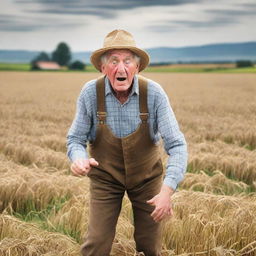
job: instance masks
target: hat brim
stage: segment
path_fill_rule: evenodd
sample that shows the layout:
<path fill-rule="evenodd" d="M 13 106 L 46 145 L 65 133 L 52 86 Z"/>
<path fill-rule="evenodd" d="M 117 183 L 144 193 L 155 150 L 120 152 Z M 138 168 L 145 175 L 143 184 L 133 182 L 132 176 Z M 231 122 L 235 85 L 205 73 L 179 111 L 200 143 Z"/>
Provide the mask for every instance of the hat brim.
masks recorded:
<path fill-rule="evenodd" d="M 120 49 L 124 49 L 129 50 L 133 52 L 140 57 L 140 61 L 139 72 L 143 70 L 148 66 L 150 59 L 148 53 L 136 47 L 131 46 L 127 47 L 123 46 L 113 46 L 111 47 L 107 47 L 99 49 L 93 52 L 90 58 L 91 62 L 94 66 L 95 68 L 101 72 L 101 56 L 105 53 L 110 50 Z"/>

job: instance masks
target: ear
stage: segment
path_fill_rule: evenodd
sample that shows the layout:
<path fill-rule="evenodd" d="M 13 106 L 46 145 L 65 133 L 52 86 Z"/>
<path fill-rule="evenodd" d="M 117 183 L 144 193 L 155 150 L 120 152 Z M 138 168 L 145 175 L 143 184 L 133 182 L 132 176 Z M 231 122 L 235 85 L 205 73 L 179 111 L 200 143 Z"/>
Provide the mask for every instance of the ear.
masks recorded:
<path fill-rule="evenodd" d="M 137 64 L 136 71 L 135 73 L 138 74 L 139 72 L 139 66 L 141 65 Z"/>
<path fill-rule="evenodd" d="M 105 74 L 105 65 L 103 64 L 101 64 L 101 73 Z"/>

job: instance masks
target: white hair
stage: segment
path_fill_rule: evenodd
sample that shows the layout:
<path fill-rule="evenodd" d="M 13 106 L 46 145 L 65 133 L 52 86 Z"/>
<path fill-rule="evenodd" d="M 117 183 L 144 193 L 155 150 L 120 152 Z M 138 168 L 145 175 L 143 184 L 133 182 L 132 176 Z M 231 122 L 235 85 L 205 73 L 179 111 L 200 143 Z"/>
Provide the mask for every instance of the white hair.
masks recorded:
<path fill-rule="evenodd" d="M 108 59 L 108 54 L 109 56 L 110 51 L 105 52 L 102 56 L 101 54 L 101 64 L 106 64 Z M 132 54 L 134 59 L 135 59 L 135 60 L 138 66 L 140 63 L 140 57 L 136 54 L 133 52 L 129 50 Z"/>

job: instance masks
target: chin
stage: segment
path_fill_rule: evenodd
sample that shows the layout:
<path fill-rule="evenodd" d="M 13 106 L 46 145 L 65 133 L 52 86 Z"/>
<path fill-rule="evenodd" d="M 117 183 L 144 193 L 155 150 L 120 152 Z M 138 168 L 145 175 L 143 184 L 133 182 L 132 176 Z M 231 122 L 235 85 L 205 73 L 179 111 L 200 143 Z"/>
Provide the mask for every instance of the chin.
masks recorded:
<path fill-rule="evenodd" d="M 118 92 L 124 92 L 130 89 L 128 88 L 130 87 L 122 86 L 117 86 L 119 87 L 115 87 L 115 90 Z"/>
<path fill-rule="evenodd" d="M 120 84 L 114 85 L 114 88 L 118 91 L 125 91 L 129 89 L 131 85 L 130 85 L 126 83 L 127 84 Z"/>

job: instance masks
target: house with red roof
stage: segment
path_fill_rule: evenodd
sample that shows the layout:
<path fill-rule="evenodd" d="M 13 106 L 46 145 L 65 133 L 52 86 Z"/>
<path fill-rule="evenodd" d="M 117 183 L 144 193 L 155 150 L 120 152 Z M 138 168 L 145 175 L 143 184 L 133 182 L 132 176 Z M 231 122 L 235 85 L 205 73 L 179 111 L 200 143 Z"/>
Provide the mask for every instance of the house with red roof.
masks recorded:
<path fill-rule="evenodd" d="M 51 61 L 36 61 L 38 62 L 34 62 L 33 65 L 32 69 L 35 70 L 60 70 L 61 68 L 59 64 L 55 62 Z"/>

